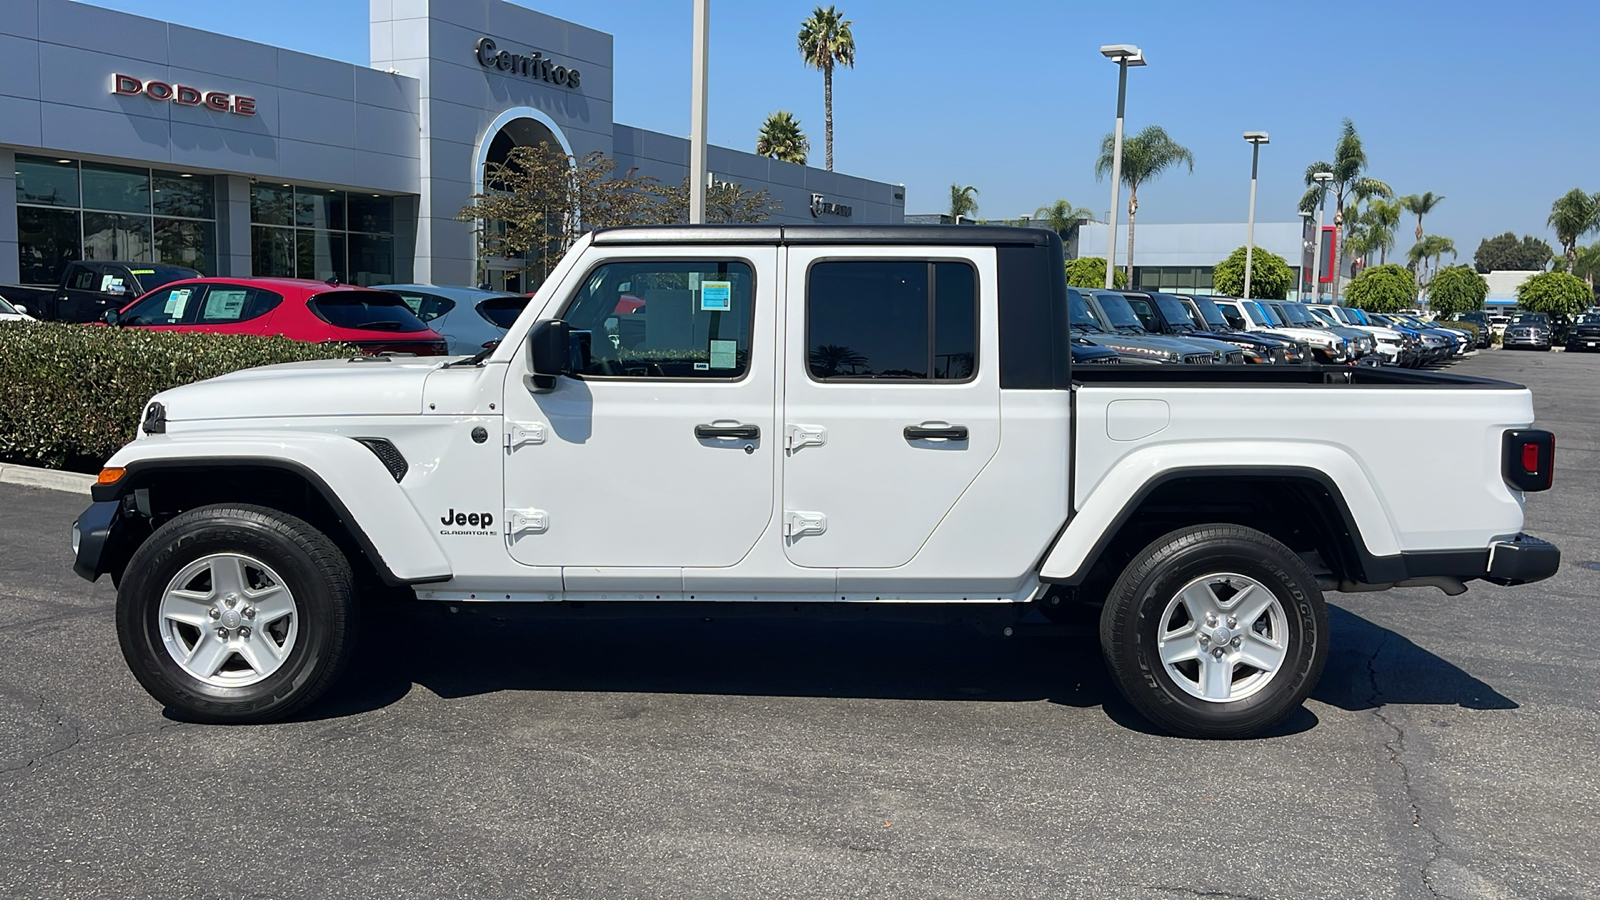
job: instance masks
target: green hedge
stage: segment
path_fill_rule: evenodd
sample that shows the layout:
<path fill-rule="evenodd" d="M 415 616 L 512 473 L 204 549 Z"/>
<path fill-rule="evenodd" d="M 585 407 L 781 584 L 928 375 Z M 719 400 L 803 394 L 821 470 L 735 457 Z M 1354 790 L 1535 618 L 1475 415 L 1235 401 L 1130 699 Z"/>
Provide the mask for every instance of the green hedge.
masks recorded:
<path fill-rule="evenodd" d="M 51 323 L 0 323 L 0 461 L 95 472 L 113 452 L 132 439 L 144 405 L 152 395 L 173 387 L 256 366 L 343 356 L 353 351 L 348 347 L 297 342 L 283 338 L 171 332 Z"/>
<path fill-rule="evenodd" d="M 1480 330 L 1479 326 L 1474 322 L 1466 320 L 1438 320 L 1441 326 L 1453 329 L 1470 331 L 1476 340 L 1479 334 Z"/>

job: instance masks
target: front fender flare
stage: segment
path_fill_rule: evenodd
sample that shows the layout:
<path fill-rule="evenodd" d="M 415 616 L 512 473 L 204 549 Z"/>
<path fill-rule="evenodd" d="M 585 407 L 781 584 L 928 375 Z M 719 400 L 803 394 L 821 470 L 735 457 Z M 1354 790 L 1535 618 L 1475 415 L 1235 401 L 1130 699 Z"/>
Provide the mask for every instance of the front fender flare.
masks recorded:
<path fill-rule="evenodd" d="M 155 435 L 126 445 L 108 460 L 105 467 L 128 470 L 117 483 L 93 487 L 95 501 L 117 500 L 136 486 L 142 474 L 158 470 L 211 469 L 234 467 L 268 467 L 292 472 L 315 488 L 343 521 L 384 580 L 398 585 L 446 581 L 453 575 L 449 561 L 411 502 L 380 460 L 371 451 L 353 439 L 337 435 L 275 431 Z"/>
<path fill-rule="evenodd" d="M 1386 557 L 1397 558 L 1402 549 L 1387 512 L 1364 469 L 1347 451 L 1329 444 L 1248 442 L 1225 442 L 1188 446 L 1158 445 L 1135 451 L 1117 462 L 1098 482 L 1047 553 L 1040 568 L 1041 580 L 1071 584 L 1080 582 L 1101 551 L 1152 490 L 1175 479 L 1190 477 L 1292 477 L 1312 479 L 1329 490 L 1345 517 L 1357 550 L 1363 561 Z"/>

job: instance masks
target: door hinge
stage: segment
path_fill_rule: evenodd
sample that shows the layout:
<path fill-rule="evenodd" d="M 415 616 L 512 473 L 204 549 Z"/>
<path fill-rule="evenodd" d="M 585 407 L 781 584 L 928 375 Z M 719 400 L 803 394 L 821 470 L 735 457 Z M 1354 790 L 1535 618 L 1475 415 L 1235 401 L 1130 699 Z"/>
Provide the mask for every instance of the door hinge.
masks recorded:
<path fill-rule="evenodd" d="M 541 444 L 545 442 L 546 436 L 546 427 L 543 423 L 533 422 L 508 422 L 504 437 L 504 445 L 507 450 L 513 449 L 522 444 Z"/>
<path fill-rule="evenodd" d="M 549 517 L 546 511 L 538 509 L 506 509 L 506 532 L 508 537 L 514 537 L 519 534 L 524 533 L 541 534 L 547 532 L 549 525 Z"/>
<path fill-rule="evenodd" d="M 826 517 L 824 513 L 809 511 L 785 511 L 785 535 L 792 538 L 807 535 L 820 535 L 826 532 Z"/>
<path fill-rule="evenodd" d="M 791 424 L 786 426 L 785 433 L 785 449 L 793 451 L 806 446 L 821 446 L 826 444 L 827 438 L 827 429 L 823 426 L 817 425 Z"/>

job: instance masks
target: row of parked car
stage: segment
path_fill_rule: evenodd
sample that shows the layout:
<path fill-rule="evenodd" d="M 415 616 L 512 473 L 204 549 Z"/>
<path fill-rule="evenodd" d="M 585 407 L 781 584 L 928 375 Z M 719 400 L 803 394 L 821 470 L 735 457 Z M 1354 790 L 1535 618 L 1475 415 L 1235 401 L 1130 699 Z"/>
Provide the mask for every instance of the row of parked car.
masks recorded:
<path fill-rule="evenodd" d="M 409 284 L 362 287 L 304 279 L 203 277 L 193 270 L 171 266 L 91 261 L 70 263 L 57 289 L 33 289 L 26 299 L 37 305 L 44 319 L 73 322 L 101 322 L 114 326 L 268 336 L 279 335 L 302 341 L 349 343 L 369 353 L 408 353 L 418 355 L 471 355 L 500 339 L 528 302 L 528 296 L 470 288 Z M 0 300 L 0 321 L 31 319 L 28 305 Z"/>
<path fill-rule="evenodd" d="M 1068 288 L 1075 363 L 1190 364 L 1293 364 L 1430 366 L 1467 354 L 1489 335 L 1408 315 L 1380 315 L 1338 305 L 1138 291 Z"/>
<path fill-rule="evenodd" d="M 28 298 L 47 305 L 45 318 L 167 330 L 284 336 L 303 341 L 349 343 L 371 353 L 409 353 L 419 355 L 470 355 L 500 339 L 528 302 L 528 296 L 470 288 L 409 284 L 368 288 L 302 279 L 202 277 L 191 270 L 110 262 L 80 262 L 69 265 L 60 288 Z M 1150 292 L 1068 288 L 1074 359 L 1077 364 L 1303 364 L 1427 366 L 1464 354 L 1490 333 L 1451 327 L 1410 315 L 1378 315 L 1336 305 Z M 0 300 L 0 317 L 27 315 Z M 1505 337 L 1508 348 L 1523 334 L 1515 323 Z M 1600 317 L 1596 317 L 1593 344 L 1600 345 Z M 143 293 L 129 303 L 131 288 Z"/>

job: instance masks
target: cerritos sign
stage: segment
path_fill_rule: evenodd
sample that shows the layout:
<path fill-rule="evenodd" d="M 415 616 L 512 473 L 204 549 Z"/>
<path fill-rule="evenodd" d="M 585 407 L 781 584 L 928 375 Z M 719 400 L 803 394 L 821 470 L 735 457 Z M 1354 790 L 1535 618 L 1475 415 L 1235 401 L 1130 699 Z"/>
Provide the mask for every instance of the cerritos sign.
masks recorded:
<path fill-rule="evenodd" d="M 112 81 L 112 94 L 117 95 L 143 95 L 155 101 L 168 101 L 185 106 L 203 106 L 214 111 L 249 116 L 256 115 L 256 100 L 250 97 L 217 91 L 202 91 L 193 87 L 156 80 L 144 81 L 132 76 L 114 74 Z"/>
<path fill-rule="evenodd" d="M 476 59 L 482 67 L 494 69 L 533 80 L 539 80 L 572 89 L 578 88 L 580 84 L 580 73 L 578 69 L 554 64 L 553 60 L 538 51 L 519 53 L 499 49 L 495 41 L 488 37 L 481 37 L 475 43 Z"/>

